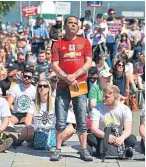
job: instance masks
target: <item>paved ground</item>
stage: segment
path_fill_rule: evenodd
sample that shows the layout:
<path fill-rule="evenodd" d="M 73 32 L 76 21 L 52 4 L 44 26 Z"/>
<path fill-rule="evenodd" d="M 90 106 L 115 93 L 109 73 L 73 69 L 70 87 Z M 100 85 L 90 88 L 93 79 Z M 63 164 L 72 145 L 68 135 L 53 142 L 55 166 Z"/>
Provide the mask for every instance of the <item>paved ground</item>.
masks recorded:
<path fill-rule="evenodd" d="M 139 112 L 133 112 L 133 128 L 132 133 L 136 135 L 138 140 L 138 142 L 135 148 L 136 152 L 132 160 L 121 160 L 123 161 L 117 160 L 105 160 L 105 163 L 102 163 L 100 159 L 98 159 L 94 158 L 94 161 L 89 163 L 90 162 L 85 162 L 81 160 L 80 160 L 78 152 L 80 150 L 80 146 L 78 140 L 78 138 L 76 134 L 72 136 L 72 138 L 68 140 L 62 148 L 63 155 L 63 159 L 62 159 L 58 162 L 51 162 L 49 161 L 50 157 L 53 153 L 54 147 L 52 150 L 48 151 L 39 151 L 28 148 L 26 143 L 24 143 L 22 147 L 17 147 L 17 149 L 10 148 L 8 152 L 6 153 L 0 153 L 0 167 L 53 167 L 103 167 L 144 167 L 145 165 L 145 158 L 143 154 L 140 154 L 140 149 L 139 144 L 140 139 L 138 130 L 139 124 Z"/>
<path fill-rule="evenodd" d="M 117 160 L 105 160 L 105 163 L 102 163 L 100 159 L 96 159 L 95 157 L 93 162 L 85 162 L 79 159 L 79 155 L 78 152 L 80 148 L 77 135 L 75 134 L 70 140 L 65 143 L 65 146 L 62 147 L 63 157 L 59 162 L 51 162 L 50 163 L 49 158 L 52 154 L 54 149 L 50 151 L 39 151 L 28 148 L 26 143 L 24 143 L 22 147 L 17 147 L 17 149 L 12 148 L 7 151 L 7 153 L 1 153 L 0 156 L 0 167 L 47 167 L 51 166 L 56 167 L 83 167 L 81 166 L 88 167 L 131 167 L 129 166 L 136 167 L 144 167 L 145 163 L 144 155 L 143 155 L 138 152 L 136 152 L 132 160 L 121 160 L 123 161 Z M 136 145 L 136 150 L 139 151 L 139 141 L 137 147 Z M 140 139 L 139 136 L 138 139 Z"/>

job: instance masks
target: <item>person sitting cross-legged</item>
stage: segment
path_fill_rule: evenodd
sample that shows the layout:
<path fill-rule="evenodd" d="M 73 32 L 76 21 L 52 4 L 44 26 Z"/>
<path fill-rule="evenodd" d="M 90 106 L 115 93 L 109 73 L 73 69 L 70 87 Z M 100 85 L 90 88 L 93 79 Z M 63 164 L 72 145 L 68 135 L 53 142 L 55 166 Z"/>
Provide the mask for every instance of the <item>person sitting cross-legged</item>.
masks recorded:
<path fill-rule="evenodd" d="M 98 104 L 92 109 L 90 118 L 91 120 L 91 134 L 88 134 L 87 138 L 87 142 L 90 147 L 95 151 L 96 150 L 95 154 L 100 156 L 99 149 L 100 151 L 100 145 L 101 139 L 105 137 L 105 135 L 104 128 L 109 126 L 112 122 L 113 123 L 117 126 L 120 136 L 118 137 L 110 134 L 109 136 L 108 143 L 109 143 L 115 146 L 119 146 L 123 143 L 125 143 L 126 151 L 125 156 L 128 157 L 132 157 L 133 155 L 133 147 L 135 146 L 136 142 L 136 137 L 133 135 L 131 135 L 132 123 L 132 114 L 129 108 L 125 105 L 121 103 L 120 102 L 120 91 L 118 87 L 114 85 L 109 85 L 104 88 L 103 93 L 103 103 L 99 104 Z"/>

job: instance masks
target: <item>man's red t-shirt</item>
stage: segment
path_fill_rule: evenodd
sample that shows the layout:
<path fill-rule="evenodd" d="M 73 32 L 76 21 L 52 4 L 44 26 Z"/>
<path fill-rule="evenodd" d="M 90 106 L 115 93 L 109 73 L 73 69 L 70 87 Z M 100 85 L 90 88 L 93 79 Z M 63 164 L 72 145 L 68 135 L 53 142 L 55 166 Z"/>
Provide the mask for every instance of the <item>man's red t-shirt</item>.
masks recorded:
<path fill-rule="evenodd" d="M 85 64 L 85 60 L 86 56 L 91 57 L 92 57 L 92 50 L 91 45 L 87 39 L 80 37 L 78 37 L 74 40 L 68 41 L 63 39 L 56 41 L 53 46 L 52 51 L 52 61 L 59 61 L 59 67 L 67 74 L 72 74 L 74 73 Z M 67 84 L 62 80 L 60 78 L 58 85 L 59 88 L 66 88 Z M 85 74 L 81 76 L 77 78 L 77 79 L 79 83 L 85 81 L 86 81 L 86 74 Z"/>

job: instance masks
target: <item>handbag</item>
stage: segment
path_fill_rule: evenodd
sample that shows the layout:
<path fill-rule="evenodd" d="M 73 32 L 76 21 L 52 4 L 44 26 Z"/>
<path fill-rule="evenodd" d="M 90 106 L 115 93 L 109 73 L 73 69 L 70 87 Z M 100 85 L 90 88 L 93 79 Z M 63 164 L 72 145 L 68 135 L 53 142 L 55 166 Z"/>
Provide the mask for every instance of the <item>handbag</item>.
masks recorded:
<path fill-rule="evenodd" d="M 49 132 L 43 131 L 37 131 L 34 133 L 33 148 L 36 150 L 45 150 L 49 148 L 57 146 L 56 145 L 56 133 L 55 129 L 50 129 Z"/>
<path fill-rule="evenodd" d="M 33 148 L 36 150 L 43 150 L 47 149 L 48 136 L 48 132 L 42 131 L 37 131 L 34 133 Z"/>
<path fill-rule="evenodd" d="M 48 136 L 48 140 L 47 144 L 48 148 L 55 147 L 56 147 L 56 133 L 55 129 L 51 129 L 49 132 Z"/>

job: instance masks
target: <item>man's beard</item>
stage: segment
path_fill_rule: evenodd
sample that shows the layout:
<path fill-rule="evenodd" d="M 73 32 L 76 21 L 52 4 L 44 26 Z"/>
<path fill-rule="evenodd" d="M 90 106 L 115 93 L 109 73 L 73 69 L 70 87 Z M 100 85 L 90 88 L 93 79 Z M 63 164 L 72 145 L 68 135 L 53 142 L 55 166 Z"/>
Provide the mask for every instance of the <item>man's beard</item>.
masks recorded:
<path fill-rule="evenodd" d="M 31 82 L 26 80 L 25 81 L 24 79 L 23 84 L 27 86 L 31 84 Z"/>

